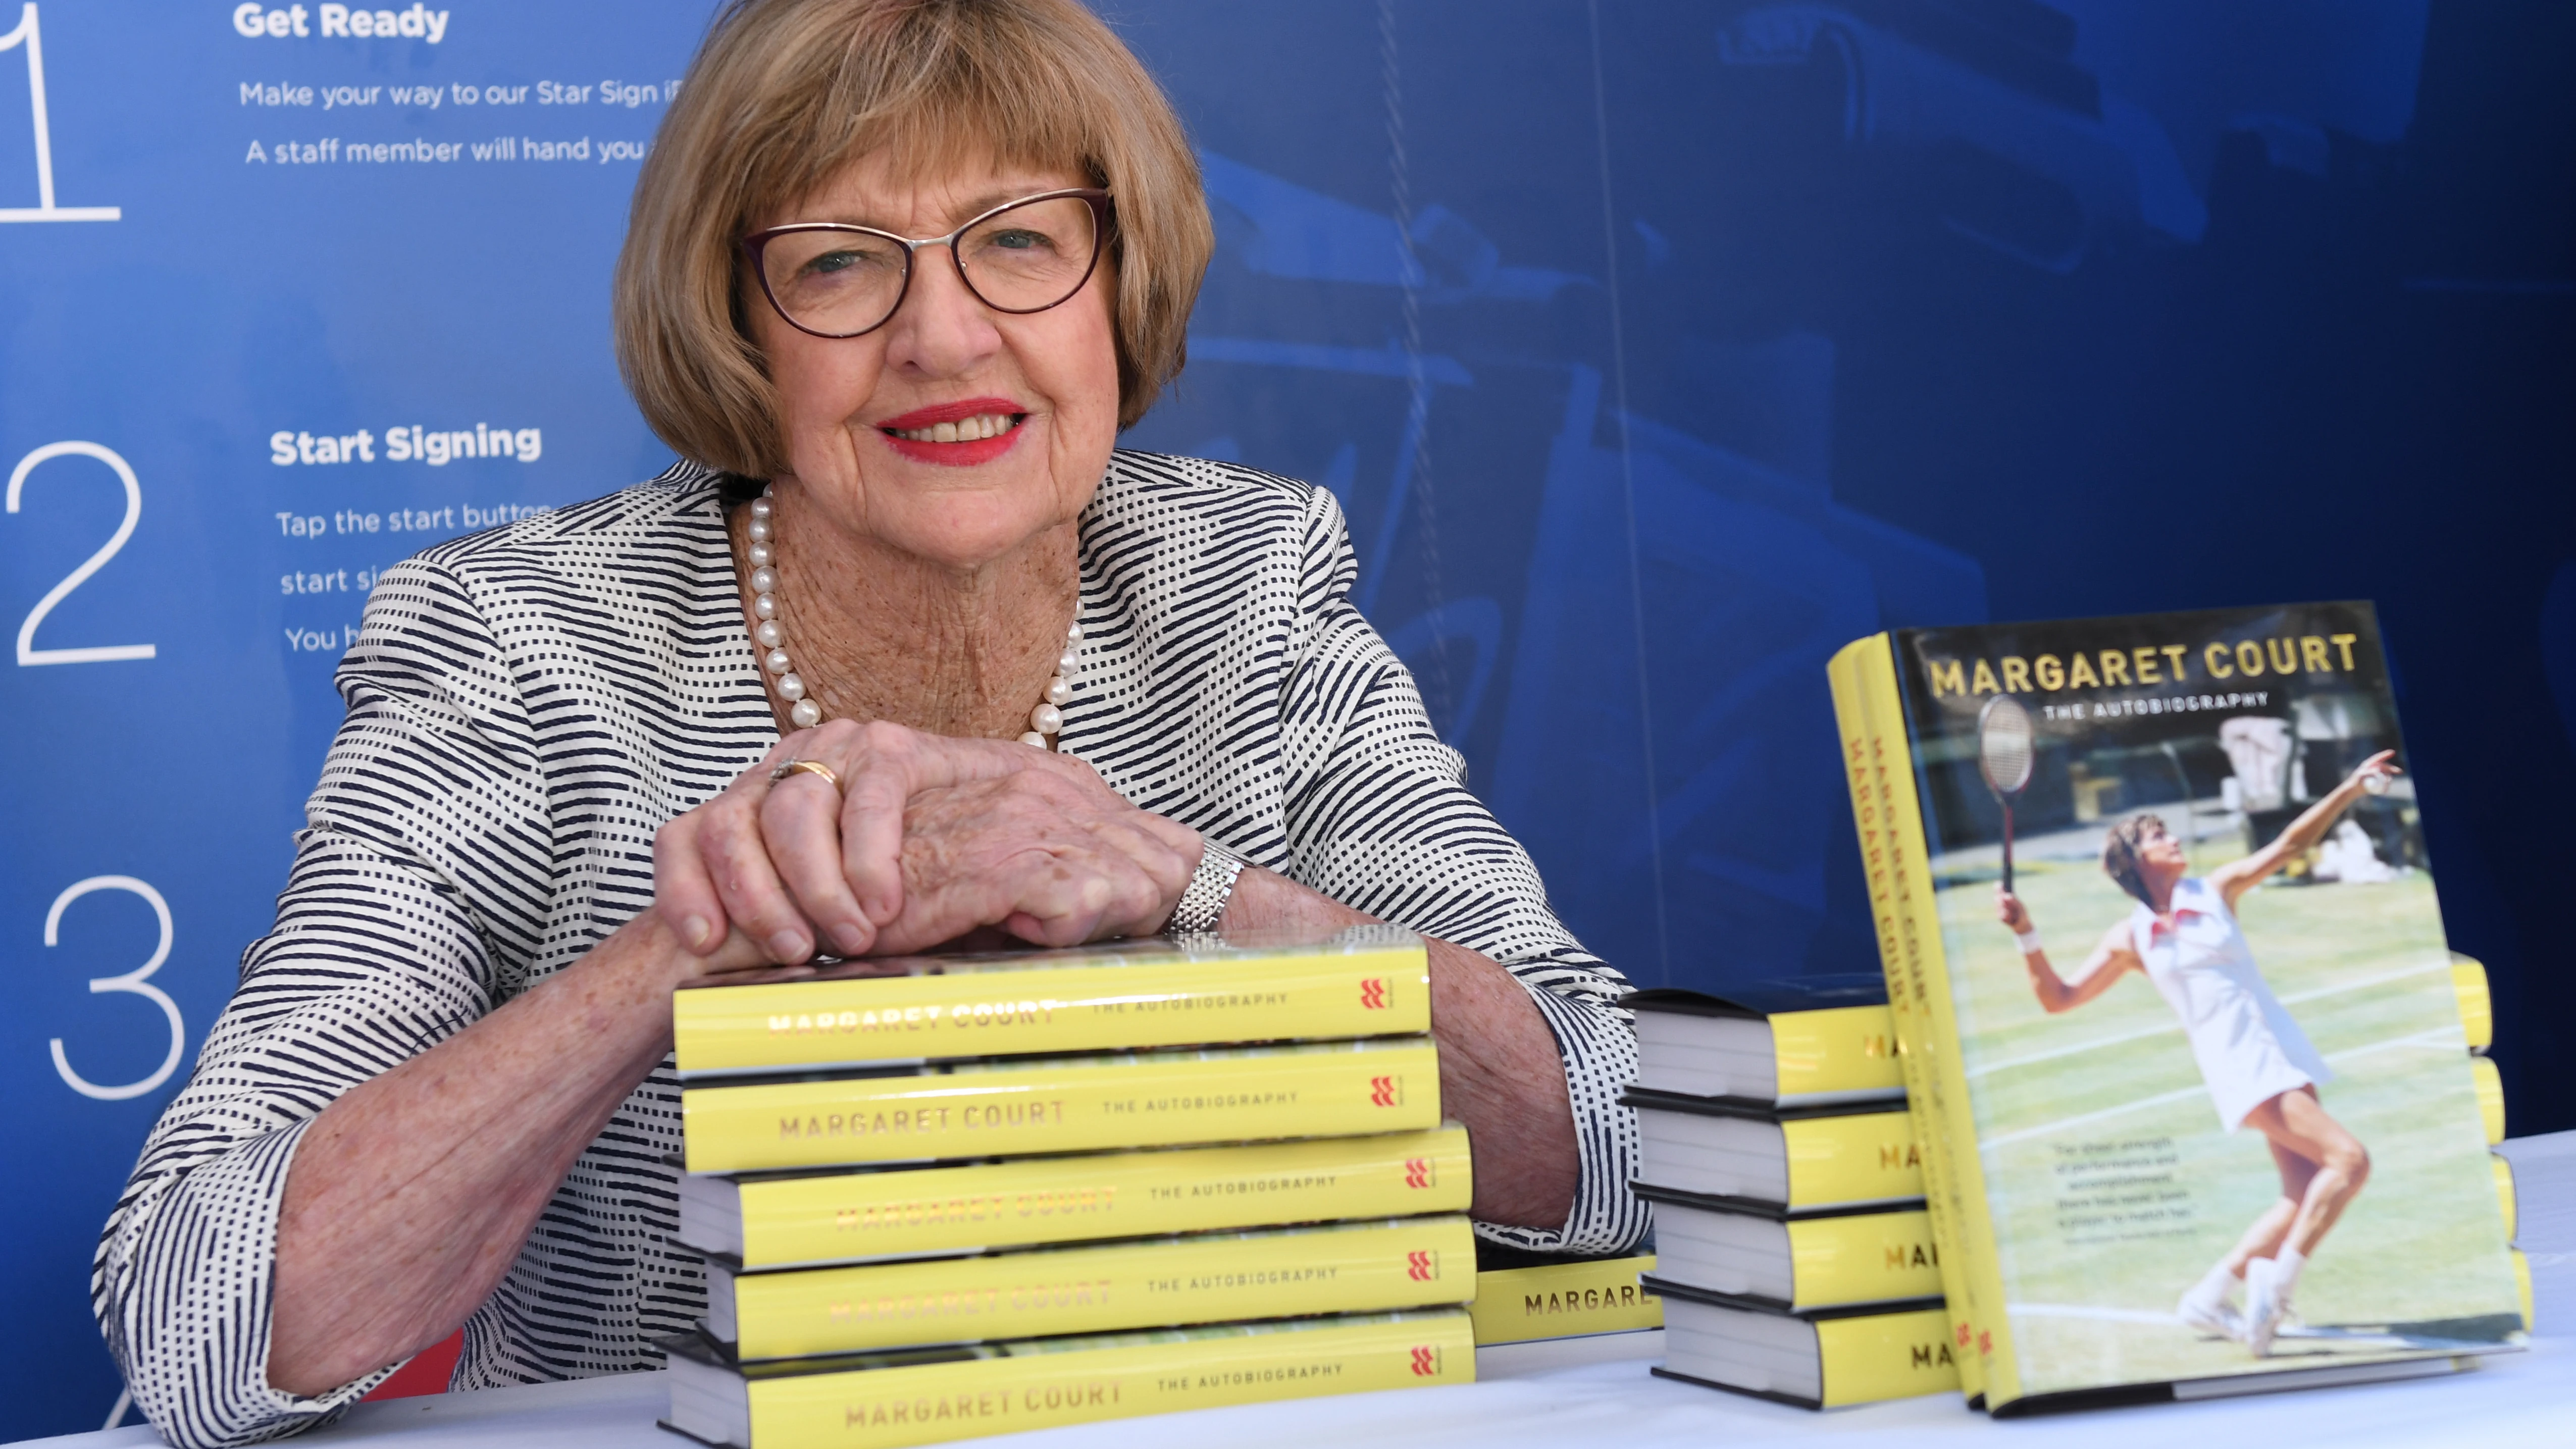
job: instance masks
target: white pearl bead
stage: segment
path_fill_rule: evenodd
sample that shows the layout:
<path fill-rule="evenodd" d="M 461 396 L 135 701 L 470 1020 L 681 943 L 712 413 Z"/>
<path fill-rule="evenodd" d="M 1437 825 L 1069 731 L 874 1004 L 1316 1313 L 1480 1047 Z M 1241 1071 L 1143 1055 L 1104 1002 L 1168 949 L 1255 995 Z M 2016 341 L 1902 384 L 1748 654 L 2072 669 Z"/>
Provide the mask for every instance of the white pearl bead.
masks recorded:
<path fill-rule="evenodd" d="M 782 649 L 772 649 L 766 657 L 765 664 L 772 674 L 786 674 L 792 667 L 790 656 Z"/>
<path fill-rule="evenodd" d="M 768 542 L 772 536 L 771 524 L 767 520 L 756 517 L 746 526 L 747 537 L 754 542 Z"/>
<path fill-rule="evenodd" d="M 1035 731 L 1044 735 L 1053 735 L 1061 729 L 1062 712 L 1052 703 L 1041 703 L 1032 710 L 1030 720 Z"/>
<path fill-rule="evenodd" d="M 769 543 L 753 543 L 747 547 L 747 556 L 750 563 L 757 567 L 766 567 L 774 561 L 774 551 Z"/>
<path fill-rule="evenodd" d="M 756 615 L 764 620 L 775 618 L 778 612 L 778 606 L 774 595 L 763 593 L 755 598 L 753 607 Z"/>
<path fill-rule="evenodd" d="M 783 631 L 775 621 L 764 619 L 755 628 L 754 635 L 760 644 L 767 648 L 777 648 L 783 644 Z"/>
<path fill-rule="evenodd" d="M 1078 671 L 1080 661 L 1077 654 L 1073 649 L 1068 649 L 1059 656 L 1055 673 L 1060 676 L 1070 677 Z"/>
<path fill-rule="evenodd" d="M 773 502 L 765 495 L 754 500 L 750 506 L 751 515 L 755 518 L 764 520 L 772 517 L 774 510 Z"/>
<path fill-rule="evenodd" d="M 1068 644 L 1076 644 L 1083 638 L 1083 632 L 1081 624 L 1077 617 L 1071 624 L 1068 630 L 1067 637 Z"/>
<path fill-rule="evenodd" d="M 751 578 L 751 586 L 756 593 L 765 594 L 774 592 L 777 586 L 777 578 L 774 570 L 767 567 L 755 568 Z"/>
<path fill-rule="evenodd" d="M 1044 735 L 1034 732 L 1026 732 L 1018 738 L 1022 744 L 1044 750 L 1047 746 L 1047 740 Z"/>
<path fill-rule="evenodd" d="M 800 728 L 812 728 L 822 720 L 820 708 L 811 700 L 800 700 L 791 709 L 790 715 L 792 722 Z"/>
<path fill-rule="evenodd" d="M 1073 691 L 1071 686 L 1061 675 L 1050 680 L 1045 691 L 1045 697 L 1048 703 L 1060 706 L 1069 702 Z"/>
<path fill-rule="evenodd" d="M 806 693 L 806 686 L 799 673 L 789 672 L 780 676 L 776 682 L 777 692 L 783 697 L 792 701 L 802 700 Z"/>

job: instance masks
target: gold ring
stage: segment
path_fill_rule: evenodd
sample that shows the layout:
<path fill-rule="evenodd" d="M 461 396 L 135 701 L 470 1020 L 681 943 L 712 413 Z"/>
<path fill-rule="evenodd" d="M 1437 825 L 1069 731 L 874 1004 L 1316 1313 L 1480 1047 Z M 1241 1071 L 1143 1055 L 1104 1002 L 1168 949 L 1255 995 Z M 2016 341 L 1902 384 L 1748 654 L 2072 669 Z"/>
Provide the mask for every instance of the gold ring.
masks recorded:
<path fill-rule="evenodd" d="M 790 758 L 774 768 L 770 775 L 770 781 L 774 784 L 795 773 L 809 773 L 818 777 L 839 793 L 842 787 L 837 775 L 827 766 L 817 761 Z"/>

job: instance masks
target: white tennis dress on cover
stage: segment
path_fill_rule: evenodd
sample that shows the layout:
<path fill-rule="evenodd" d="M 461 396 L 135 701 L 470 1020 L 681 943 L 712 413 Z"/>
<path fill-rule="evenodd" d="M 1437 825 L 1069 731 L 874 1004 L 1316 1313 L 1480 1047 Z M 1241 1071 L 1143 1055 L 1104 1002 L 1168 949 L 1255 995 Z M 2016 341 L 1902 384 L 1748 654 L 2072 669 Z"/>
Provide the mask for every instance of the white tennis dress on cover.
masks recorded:
<path fill-rule="evenodd" d="M 2133 946 L 2154 985 L 2179 1016 L 2224 1127 L 2232 1134 L 2255 1107 L 2286 1090 L 2330 1081 L 2334 1075 L 2264 981 L 2238 923 L 2220 892 L 2198 877 L 2178 881 L 2171 900 L 2173 923 L 2169 928 L 2143 903 L 2134 908 L 2131 920 Z"/>

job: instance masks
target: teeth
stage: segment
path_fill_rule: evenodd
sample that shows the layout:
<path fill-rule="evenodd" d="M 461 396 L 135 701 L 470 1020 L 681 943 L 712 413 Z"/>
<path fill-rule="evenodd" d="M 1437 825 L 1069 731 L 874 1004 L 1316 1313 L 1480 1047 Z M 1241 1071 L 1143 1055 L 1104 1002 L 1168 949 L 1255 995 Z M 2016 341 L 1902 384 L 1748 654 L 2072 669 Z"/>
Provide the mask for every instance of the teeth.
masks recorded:
<path fill-rule="evenodd" d="M 945 443 L 976 441 L 1001 435 L 1014 427 L 1013 416 L 1006 414 L 986 414 L 954 422 L 943 422 L 921 429 L 891 430 L 895 436 L 915 441 Z"/>

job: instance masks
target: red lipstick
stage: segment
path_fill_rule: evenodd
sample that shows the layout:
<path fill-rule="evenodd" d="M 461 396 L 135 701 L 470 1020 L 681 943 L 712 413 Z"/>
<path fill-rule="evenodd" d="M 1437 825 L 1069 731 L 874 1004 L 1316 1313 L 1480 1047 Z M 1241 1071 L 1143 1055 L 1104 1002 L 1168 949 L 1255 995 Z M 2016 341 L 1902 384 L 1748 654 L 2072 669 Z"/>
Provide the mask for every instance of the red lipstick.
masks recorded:
<path fill-rule="evenodd" d="M 1024 424 L 1027 410 L 1013 400 L 995 397 L 981 397 L 931 405 L 882 421 L 875 426 L 895 452 L 913 460 L 952 466 L 973 466 L 1000 457 L 1014 446 Z M 988 438 L 942 443 L 897 436 L 899 431 L 917 431 L 945 422 L 952 423 L 975 417 L 997 414 L 1010 416 L 1014 423 L 1008 430 Z"/>

